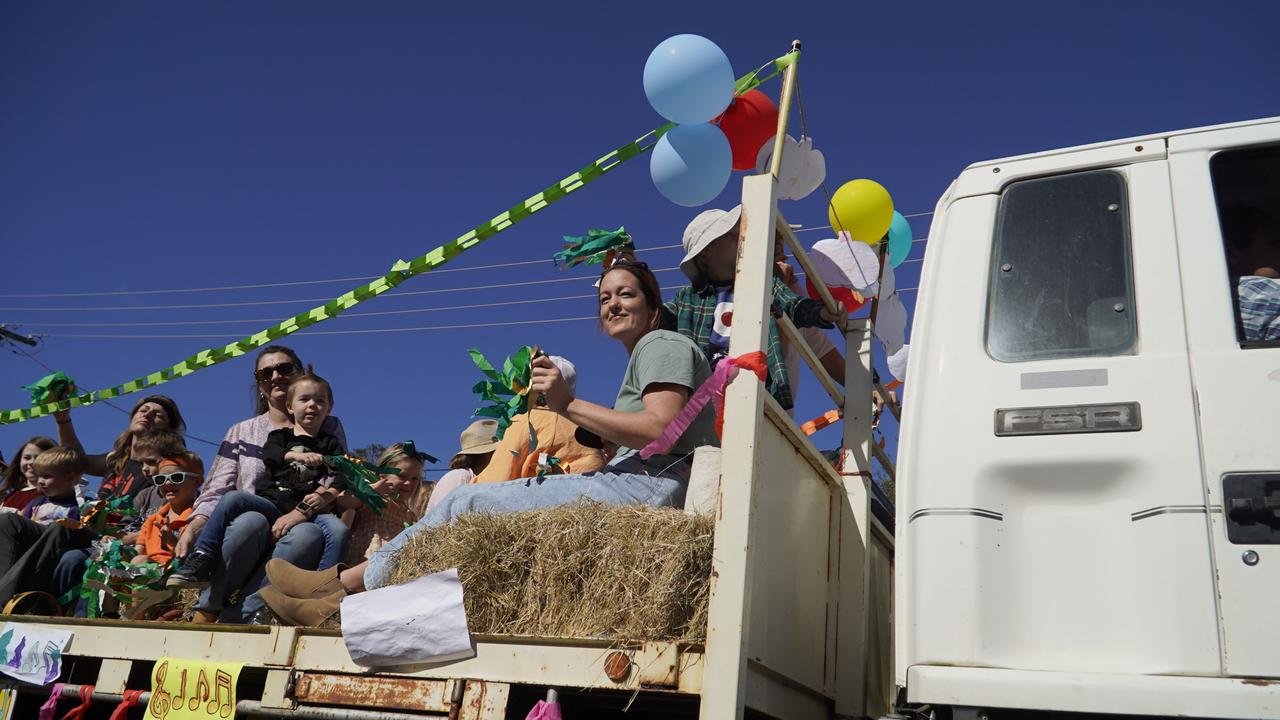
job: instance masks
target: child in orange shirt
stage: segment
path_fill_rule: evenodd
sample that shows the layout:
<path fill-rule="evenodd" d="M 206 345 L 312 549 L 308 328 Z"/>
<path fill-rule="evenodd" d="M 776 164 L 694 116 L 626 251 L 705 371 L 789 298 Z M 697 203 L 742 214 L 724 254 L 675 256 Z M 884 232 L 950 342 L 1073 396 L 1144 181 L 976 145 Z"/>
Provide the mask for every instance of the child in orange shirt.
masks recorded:
<path fill-rule="evenodd" d="M 156 474 L 150 478 L 167 503 L 145 519 L 137 538 L 135 548 L 138 554 L 132 560 L 132 564 L 155 563 L 164 565 L 172 561 L 174 548 L 178 538 L 188 523 L 204 472 L 203 463 L 195 453 L 185 450 L 160 460 Z"/>

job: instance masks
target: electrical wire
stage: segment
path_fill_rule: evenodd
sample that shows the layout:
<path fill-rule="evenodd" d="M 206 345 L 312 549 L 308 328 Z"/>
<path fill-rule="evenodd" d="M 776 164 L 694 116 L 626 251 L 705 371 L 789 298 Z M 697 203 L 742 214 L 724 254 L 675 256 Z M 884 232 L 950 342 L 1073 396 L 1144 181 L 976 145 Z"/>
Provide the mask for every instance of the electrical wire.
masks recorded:
<path fill-rule="evenodd" d="M 0 307 L 0 311 L 34 311 L 117 312 L 239 307 L 271 305 L 326 303 L 332 301 L 332 297 L 282 300 L 251 301 L 228 303 L 207 303 L 141 306 L 98 306 L 76 307 Z M 402 297 L 520 287 L 561 283 L 590 281 L 592 276 L 581 275 L 561 278 L 445 288 L 415 291 L 395 292 L 386 297 Z M 679 270 L 678 266 L 653 269 L 654 274 Z"/>
<path fill-rule="evenodd" d="M 33 354 L 14 346 L 12 349 L 15 354 L 19 354 L 27 358 L 50 373 L 57 372 L 52 368 L 40 360 Z M 194 435 L 184 431 L 181 434 L 188 439 L 197 441 L 213 447 L 220 447 L 220 443 L 216 443 Z M 105 405 L 118 411 L 127 416 L 130 415 L 129 411 L 115 404 L 108 400 L 99 400 Z"/>
<path fill-rule="evenodd" d="M 309 336 L 394 333 L 428 331 L 550 324 L 587 320 L 596 320 L 599 316 L 588 316 L 510 321 L 385 328 L 338 330 L 303 330 Z M 233 334 L 167 334 L 64 333 L 40 333 L 41 338 L 150 339 L 233 339 L 237 336 Z M 898 288 L 899 293 L 915 291 L 918 287 Z"/>
<path fill-rule="evenodd" d="M 298 281 L 189 288 L 137 290 L 100 291 L 68 293 L 38 293 L 0 294 L 0 298 L 61 298 L 122 296 L 234 291 L 238 290 L 289 287 L 345 282 L 367 282 L 382 276 L 353 276 L 349 277 Z M 540 259 L 452 268 L 448 267 L 430 271 L 431 275 L 546 264 L 548 259 Z M 672 244 L 638 249 L 637 252 L 651 252 L 678 248 L 682 248 L 681 244 Z"/>
<path fill-rule="evenodd" d="M 139 322 L 30 322 L 16 321 L 9 324 L 17 326 L 28 326 L 37 328 L 50 327 L 175 327 L 242 324 L 275 323 L 281 320 L 277 318 L 255 318 L 224 320 L 202 320 Z M 496 302 L 449 306 L 442 306 L 384 311 L 359 311 L 343 313 L 337 318 L 370 317 L 500 307 L 572 300 L 581 300 L 595 296 L 595 292 L 545 298 L 515 299 Z M 661 286 L 662 291 L 678 289 L 681 285 Z"/>

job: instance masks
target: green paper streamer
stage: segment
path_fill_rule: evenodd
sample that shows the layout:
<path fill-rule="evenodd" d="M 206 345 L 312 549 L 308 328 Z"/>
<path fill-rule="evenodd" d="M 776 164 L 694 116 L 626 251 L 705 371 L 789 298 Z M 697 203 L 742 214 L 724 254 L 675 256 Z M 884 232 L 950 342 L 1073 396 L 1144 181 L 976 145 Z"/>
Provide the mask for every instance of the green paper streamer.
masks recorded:
<path fill-rule="evenodd" d="M 406 279 L 436 269 L 466 250 L 557 202 L 626 162 L 650 150 L 676 124 L 667 123 L 608 153 L 574 173 L 447 243 L 412 260 L 398 260 L 384 276 L 350 291 L 325 304 L 286 319 L 275 325 L 221 347 L 203 350 L 169 367 L 112 387 L 79 394 L 61 401 L 46 401 L 28 408 L 0 411 L 0 425 L 22 422 L 72 408 L 83 407 L 153 387 L 243 355 L 307 327 L 332 318 L 362 302 L 393 289 Z M 783 69 L 797 60 L 800 53 L 789 53 L 771 62 L 775 72 L 761 79 L 759 69 L 737 80 L 737 94 L 741 94 L 780 74 Z"/>
<path fill-rule="evenodd" d="M 325 462 L 344 479 L 347 490 L 376 513 L 380 515 L 387 505 L 387 500 L 372 488 L 372 484 L 378 482 L 380 473 L 398 475 L 402 472 L 398 468 L 377 466 L 364 460 L 347 456 L 324 456 Z"/>
<path fill-rule="evenodd" d="M 101 612 L 99 596 L 104 591 L 123 605 L 131 603 L 136 593 L 146 590 L 162 590 L 166 568 L 157 563 L 149 563 L 134 565 L 130 561 L 136 554 L 132 548 L 115 539 L 99 539 L 91 549 L 82 583 L 58 600 L 65 606 L 79 597 L 86 600 L 88 618 L 98 617 Z"/>
<path fill-rule="evenodd" d="M 73 380 L 60 370 L 44 377 L 32 384 L 20 388 L 30 392 L 33 406 L 47 402 L 50 398 L 55 398 L 64 394 L 75 386 Z"/>
<path fill-rule="evenodd" d="M 631 237 L 622 227 L 615 231 L 592 229 L 588 231 L 588 235 L 582 237 L 568 236 L 562 237 L 565 245 L 563 250 L 553 255 L 553 262 L 557 267 L 562 261 L 567 269 L 582 264 L 601 264 L 610 251 L 615 252 L 626 249 L 634 250 L 635 246 Z"/>

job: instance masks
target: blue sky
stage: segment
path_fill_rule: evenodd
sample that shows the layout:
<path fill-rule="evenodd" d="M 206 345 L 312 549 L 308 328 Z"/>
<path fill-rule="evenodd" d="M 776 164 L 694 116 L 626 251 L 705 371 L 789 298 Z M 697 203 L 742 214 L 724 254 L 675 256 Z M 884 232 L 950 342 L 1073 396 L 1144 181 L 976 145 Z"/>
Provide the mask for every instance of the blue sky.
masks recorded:
<path fill-rule="evenodd" d="M 1280 48 L 1273 40 L 1280 7 L 1270 2 L 874 3 L 563 3 L 502 7 L 486 3 L 231 2 L 218 4 L 9 2 L 0 9 L 0 241 L 4 259 L 0 321 L 44 336 L 36 358 L 93 388 L 113 385 L 257 330 L 359 284 L 353 281 L 283 287 L 138 295 L 129 291 L 295 282 L 377 275 L 452 238 L 662 122 L 644 98 L 640 74 L 650 49 L 669 35 L 693 31 L 719 43 L 740 74 L 784 53 L 793 37 L 805 41 L 800 73 L 808 130 L 827 157 L 829 186 L 863 176 L 883 182 L 904 214 L 928 210 L 962 167 L 980 160 L 1144 133 L 1280 114 L 1275 84 Z M 465 352 L 475 346 L 494 359 L 532 342 L 577 361 L 581 396 L 611 403 L 625 362 L 624 352 L 585 321 L 351 335 L 296 334 L 287 341 L 335 385 L 336 407 L 354 445 L 408 439 L 447 458 L 477 402 L 468 389 L 478 377 Z M 448 270 L 534 259 L 545 263 L 421 276 L 397 291 L 360 306 L 366 311 L 448 309 L 332 320 L 313 331 L 468 325 L 581 317 L 594 314 L 589 278 L 550 265 L 561 235 L 624 224 L 642 247 L 675 245 L 693 211 L 665 202 L 649 181 L 646 156 L 460 257 Z M 250 412 L 250 361 L 241 358 L 161 388 L 180 403 L 193 437 L 214 440 Z M 46 372 L 8 347 L 0 355 L 0 406 L 21 408 L 28 400 L 19 387 Z M 75 413 L 89 450 L 106 451 L 126 420 L 122 413 L 101 404 Z M 52 419 L 0 427 L 0 446 L 6 457 L 29 434 L 55 434 Z M 826 222 L 821 193 L 783 207 L 791 221 L 815 227 Z M 807 379 L 797 415 L 804 420 L 830 408 L 816 381 Z M 674 268 L 681 254 L 674 249 L 645 253 L 654 268 Z M 920 262 L 901 268 L 899 287 L 915 287 Z M 15 295 L 125 291 L 120 295 L 34 298 Z M 730 207 L 740 191 L 737 174 L 716 205 Z M 916 238 L 928 233 L 928 216 L 912 219 Z M 816 436 L 822 446 L 837 445 L 839 429 Z M 210 459 L 214 448 L 193 439 L 191 446 Z M 659 274 L 665 285 L 680 284 L 677 271 Z M 501 289 L 474 286 L 551 280 Z M 159 310 L 161 305 L 223 305 Z"/>

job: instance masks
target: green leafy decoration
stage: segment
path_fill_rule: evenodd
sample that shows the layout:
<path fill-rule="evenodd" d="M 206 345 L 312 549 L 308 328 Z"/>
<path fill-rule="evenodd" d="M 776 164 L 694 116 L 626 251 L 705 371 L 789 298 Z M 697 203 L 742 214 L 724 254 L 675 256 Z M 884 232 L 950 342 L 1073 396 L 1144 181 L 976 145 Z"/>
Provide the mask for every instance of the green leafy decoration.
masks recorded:
<path fill-rule="evenodd" d="M 371 486 L 380 480 L 379 474 L 388 474 L 397 475 L 401 474 L 400 469 L 392 467 L 381 467 L 360 458 L 342 455 L 323 456 L 326 463 L 343 478 L 347 490 L 376 513 L 380 515 L 387 505 L 387 500 Z"/>
<path fill-rule="evenodd" d="M 553 255 L 553 262 L 557 265 L 563 262 L 566 268 L 572 268 L 580 264 L 601 264 L 612 254 L 616 255 L 621 250 L 634 250 L 635 246 L 631 236 L 622 227 L 614 231 L 591 229 L 584 237 L 562 236 L 565 244 L 563 250 Z"/>
<path fill-rule="evenodd" d="M 511 356 L 504 360 L 502 372 L 497 371 L 489 361 L 475 348 L 468 350 L 474 364 L 489 379 L 478 382 L 472 389 L 487 405 L 483 405 L 474 412 L 474 416 L 494 418 L 498 421 L 497 438 L 502 438 L 514 417 L 528 411 L 529 401 L 528 391 L 531 375 L 532 347 L 522 346 Z"/>
<path fill-rule="evenodd" d="M 33 405 L 38 405 L 46 402 L 59 400 L 75 389 L 75 382 L 63 372 L 58 371 L 44 377 L 30 385 L 26 385 L 21 388 L 30 392 Z"/>

